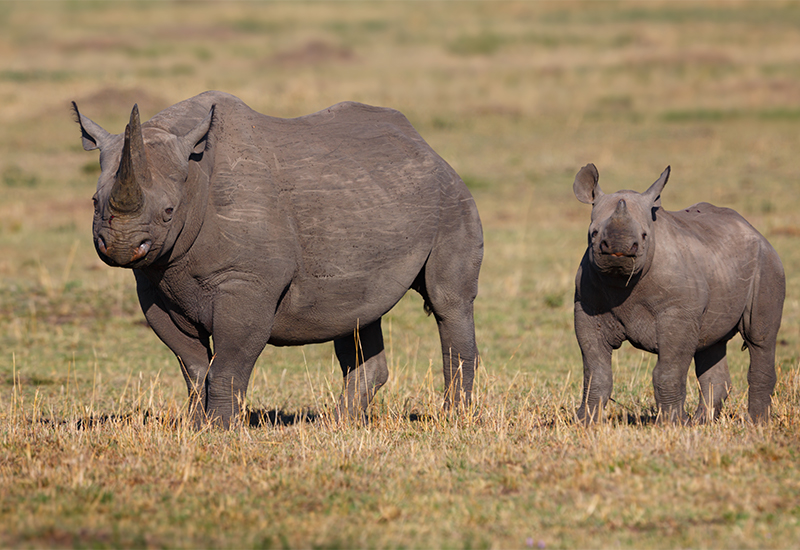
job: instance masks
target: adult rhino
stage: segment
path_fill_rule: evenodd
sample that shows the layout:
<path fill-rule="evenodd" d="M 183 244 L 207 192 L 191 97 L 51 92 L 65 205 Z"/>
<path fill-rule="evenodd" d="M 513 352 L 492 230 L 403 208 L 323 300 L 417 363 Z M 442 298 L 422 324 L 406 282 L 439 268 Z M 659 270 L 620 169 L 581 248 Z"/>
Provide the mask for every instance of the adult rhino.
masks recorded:
<path fill-rule="evenodd" d="M 592 163 L 579 170 L 572 188 L 579 201 L 593 205 L 589 233 L 589 244 L 576 275 L 575 310 L 575 330 L 584 360 L 583 400 L 577 415 L 586 423 L 599 419 L 612 391 L 611 352 L 627 340 L 637 348 L 659 355 L 652 376 L 660 422 L 688 422 L 685 408 L 687 373 L 693 358 L 700 389 L 700 401 L 691 421 L 701 423 L 715 419 L 732 384 L 726 359 L 726 343 L 739 331 L 750 354 L 749 381 L 749 414 L 754 422 L 767 422 L 775 381 L 775 350 L 785 294 L 785 279 L 781 261 L 769 242 L 735 211 L 703 202 L 673 213 L 661 208 L 661 194 L 670 174 L 669 166 L 646 192 L 622 191 L 607 195 L 599 188 L 597 168 Z"/>
<path fill-rule="evenodd" d="M 438 325 L 444 360 L 445 406 L 467 406 L 470 400 L 477 354 L 472 313 L 483 249 L 482 230 L 474 199 L 455 171 L 429 147 L 400 112 L 346 101 L 300 119 L 281 119 L 258 114 L 233 95 L 210 91 L 171 106 L 141 125 L 136 105 L 123 134 L 112 135 L 74 108 L 86 150 L 100 149 L 101 172 L 94 201 L 93 237 L 98 256 L 109 265 L 133 269 L 141 307 L 154 332 L 178 356 L 197 423 L 209 419 L 226 427 L 238 414 L 255 361 L 267 344 L 284 346 L 333 341 L 345 380 L 336 414 L 360 418 L 375 393 L 388 379 L 380 320 L 411 287 L 420 293 Z"/>

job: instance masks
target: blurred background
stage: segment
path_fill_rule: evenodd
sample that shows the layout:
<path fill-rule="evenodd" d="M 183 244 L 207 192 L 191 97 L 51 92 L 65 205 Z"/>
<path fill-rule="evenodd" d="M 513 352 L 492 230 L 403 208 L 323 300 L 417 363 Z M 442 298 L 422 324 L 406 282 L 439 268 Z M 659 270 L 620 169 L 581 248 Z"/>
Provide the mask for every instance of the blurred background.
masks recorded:
<path fill-rule="evenodd" d="M 590 209 L 572 196 L 573 175 L 588 161 L 597 165 L 603 190 L 646 189 L 669 164 L 673 172 L 662 202 L 671 211 L 702 200 L 737 209 L 772 242 L 784 260 L 789 285 L 777 361 L 783 370 L 797 367 L 800 317 L 798 162 L 800 101 L 800 4 L 789 2 L 87 2 L 0 2 L 0 353 L 0 386 L 9 392 L 15 375 L 23 391 L 56 395 L 72 382 L 79 392 L 96 392 L 98 403 L 118 399 L 131 380 L 158 379 L 160 390 L 181 400 L 185 390 L 173 357 L 145 325 L 136 300 L 132 273 L 103 265 L 97 258 L 91 242 L 91 199 L 99 172 L 96 152 L 84 153 L 69 104 L 75 100 L 83 113 L 114 134 L 121 132 L 135 102 L 146 120 L 165 107 L 211 88 L 233 93 L 259 112 L 278 117 L 296 117 L 347 99 L 400 109 L 434 149 L 455 168 L 473 192 L 482 215 L 487 245 L 475 317 L 484 365 L 482 387 L 520 388 L 553 387 L 579 398 L 580 354 L 572 332 L 573 277 L 585 246 Z M 340 387 L 330 344 L 298 350 L 267 349 L 254 376 L 249 398 L 260 404 L 290 408 L 323 406 L 316 400 Z M 438 340 L 416 294 L 407 296 L 386 322 L 395 391 L 418 394 L 402 380 L 438 372 Z M 653 363 L 650 357 L 625 347 L 615 360 L 622 374 Z M 735 383 L 743 387 L 747 356 L 731 348 Z M 319 373 L 322 387 L 308 388 L 307 373 Z"/>

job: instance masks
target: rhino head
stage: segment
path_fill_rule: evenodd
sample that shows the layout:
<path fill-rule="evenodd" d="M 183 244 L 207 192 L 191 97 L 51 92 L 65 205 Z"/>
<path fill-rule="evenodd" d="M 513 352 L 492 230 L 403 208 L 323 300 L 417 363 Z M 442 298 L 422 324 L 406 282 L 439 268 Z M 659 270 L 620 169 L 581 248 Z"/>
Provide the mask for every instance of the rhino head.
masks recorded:
<path fill-rule="evenodd" d="M 185 135 L 178 136 L 156 126 L 142 127 L 137 104 L 133 108 L 124 134 L 111 134 L 79 112 L 77 105 L 73 102 L 74 113 L 81 128 L 84 149 L 90 151 L 99 148 L 101 173 L 93 200 L 94 206 L 93 235 L 95 247 L 100 258 L 111 266 L 138 268 L 149 265 L 171 250 L 186 220 L 185 202 L 190 198 L 186 196 L 185 182 L 188 178 L 190 155 L 202 153 L 213 116 L 213 106 L 207 117 Z"/>
<path fill-rule="evenodd" d="M 661 193 L 670 175 L 670 167 L 666 168 L 658 179 L 643 194 L 632 191 L 621 191 L 611 194 L 604 194 L 598 185 L 599 175 L 594 164 L 588 164 L 577 173 L 572 189 L 579 201 L 593 205 L 589 230 L 588 255 L 591 266 L 608 281 L 620 283 L 626 286 L 634 276 L 639 276 L 646 272 L 651 262 L 655 245 L 653 227 L 657 211 L 661 204 Z"/>

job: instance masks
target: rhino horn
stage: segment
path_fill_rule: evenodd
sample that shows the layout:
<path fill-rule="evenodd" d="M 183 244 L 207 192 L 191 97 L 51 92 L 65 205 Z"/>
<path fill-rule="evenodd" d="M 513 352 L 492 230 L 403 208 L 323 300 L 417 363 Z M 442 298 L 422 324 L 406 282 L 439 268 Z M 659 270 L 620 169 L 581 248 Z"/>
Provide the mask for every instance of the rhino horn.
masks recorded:
<path fill-rule="evenodd" d="M 614 211 L 611 218 L 614 219 L 623 219 L 629 217 L 626 200 L 620 198 Z"/>
<path fill-rule="evenodd" d="M 134 105 L 129 122 L 125 129 L 124 144 L 120 164 L 115 182 L 112 188 L 109 203 L 112 209 L 122 214 L 134 214 L 142 208 L 144 201 L 142 185 L 149 183 L 150 177 L 140 121 L 138 105 Z"/>

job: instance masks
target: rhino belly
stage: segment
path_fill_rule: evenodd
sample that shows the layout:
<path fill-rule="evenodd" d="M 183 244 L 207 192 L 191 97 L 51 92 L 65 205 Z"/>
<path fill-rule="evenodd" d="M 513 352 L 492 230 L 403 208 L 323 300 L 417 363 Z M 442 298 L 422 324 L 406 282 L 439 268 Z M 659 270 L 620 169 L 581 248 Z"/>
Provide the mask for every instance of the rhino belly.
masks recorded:
<path fill-rule="evenodd" d="M 401 258 L 396 258 L 375 266 L 374 257 L 369 261 L 363 261 L 360 268 L 351 262 L 346 270 L 339 270 L 339 274 L 332 269 L 304 273 L 295 278 L 277 309 L 270 341 L 272 345 L 297 345 L 328 341 L 351 334 L 357 327 L 369 324 L 380 318 L 394 306 L 408 290 L 425 263 L 427 252 L 412 252 Z"/>

